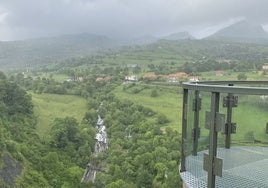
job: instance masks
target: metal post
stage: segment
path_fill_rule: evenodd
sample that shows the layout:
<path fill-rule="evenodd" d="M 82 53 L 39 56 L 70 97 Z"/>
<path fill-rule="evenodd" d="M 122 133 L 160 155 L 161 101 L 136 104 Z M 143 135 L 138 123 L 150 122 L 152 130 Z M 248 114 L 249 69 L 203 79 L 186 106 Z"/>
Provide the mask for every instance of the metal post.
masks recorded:
<path fill-rule="evenodd" d="M 182 136 L 181 145 L 182 143 L 181 150 L 181 167 L 180 171 L 182 172 L 186 171 L 186 147 L 187 131 L 187 109 L 188 93 L 188 89 L 184 89 L 183 92 L 183 103 L 182 120 Z"/>
<path fill-rule="evenodd" d="M 216 128 L 217 124 L 216 119 L 217 114 L 219 111 L 219 105 L 220 93 L 216 92 L 212 92 L 211 99 L 211 109 L 212 121 L 210 129 L 209 138 L 209 160 L 208 177 L 207 187 L 210 188 L 215 188 L 215 183 L 216 177 L 214 171 L 214 161 L 216 157 L 217 153 L 217 138 L 218 134 Z"/>
<path fill-rule="evenodd" d="M 231 141 L 231 137 L 232 121 L 232 100 L 233 94 L 229 93 L 228 95 L 228 99 L 227 114 L 227 123 L 226 130 L 227 128 L 226 133 L 225 144 L 225 148 L 230 149 Z"/>
<path fill-rule="evenodd" d="M 200 91 L 196 90 L 195 93 L 195 99 L 194 99 L 195 101 L 194 106 L 195 104 L 194 111 L 194 120 L 193 137 L 193 148 L 192 155 L 197 156 L 198 144 L 198 139 L 200 134 L 199 121 L 199 112 L 201 105 L 200 107 L 201 103 L 201 100 L 199 94 L 200 96 Z"/>

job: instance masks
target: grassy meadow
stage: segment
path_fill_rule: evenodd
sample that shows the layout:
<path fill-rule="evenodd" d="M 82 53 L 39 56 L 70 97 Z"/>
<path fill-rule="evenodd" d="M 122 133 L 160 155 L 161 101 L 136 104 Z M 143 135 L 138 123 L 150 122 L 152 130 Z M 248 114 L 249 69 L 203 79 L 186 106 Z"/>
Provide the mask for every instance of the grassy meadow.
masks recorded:
<path fill-rule="evenodd" d="M 201 79 L 200 80 L 204 81 L 221 80 L 237 80 L 237 78 L 239 74 L 245 74 L 247 76 L 247 80 L 249 81 L 264 80 L 268 80 L 268 75 L 262 75 L 264 74 L 260 71 L 261 72 L 253 72 L 255 71 L 249 72 L 235 72 L 230 70 L 228 71 L 222 71 L 222 75 L 221 76 L 217 76 L 215 71 L 204 72 L 199 75 L 201 76 L 197 76 Z"/>
<path fill-rule="evenodd" d="M 37 94 L 31 93 L 32 97 L 32 100 L 34 104 L 34 112 L 37 117 L 37 132 L 40 136 L 44 136 L 49 133 L 50 128 L 52 123 L 55 118 L 63 118 L 67 116 L 76 118 L 78 122 L 82 122 L 81 121 L 84 115 L 87 110 L 87 104 L 86 100 L 81 97 L 69 95 L 46 94 Z"/>
<path fill-rule="evenodd" d="M 167 126 L 172 128 L 181 132 L 181 123 L 182 103 L 182 99 L 181 88 L 177 86 L 148 85 L 144 85 L 140 84 L 142 85 L 138 85 L 125 89 L 123 87 L 130 87 L 127 85 L 122 85 L 116 88 L 113 92 L 118 98 L 123 99 L 127 99 L 132 101 L 136 103 L 150 108 L 157 113 L 166 115 L 166 116 L 170 122 L 165 124 L 163 128 Z M 152 98 L 152 90 L 157 90 L 157 96 Z"/>
<path fill-rule="evenodd" d="M 240 103 L 238 100 L 238 107 L 234 109 L 233 116 L 234 122 L 237 122 L 237 133 L 240 133 L 236 135 L 235 134 L 234 139 L 237 140 L 243 139 L 249 140 L 254 138 L 255 140 L 259 140 L 268 142 L 268 135 L 265 133 L 266 123 L 268 123 L 268 115 L 267 117 L 268 110 L 267 105 L 268 107 L 268 103 L 264 101 L 258 96 L 239 96 L 240 100 Z"/>

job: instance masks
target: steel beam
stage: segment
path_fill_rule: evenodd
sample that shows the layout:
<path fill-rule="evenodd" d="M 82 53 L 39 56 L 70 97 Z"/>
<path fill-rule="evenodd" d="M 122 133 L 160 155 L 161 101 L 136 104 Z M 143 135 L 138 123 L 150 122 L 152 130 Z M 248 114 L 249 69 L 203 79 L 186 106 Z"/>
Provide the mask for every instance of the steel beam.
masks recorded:
<path fill-rule="evenodd" d="M 198 139 L 200 135 L 199 120 L 199 113 L 201 106 L 200 92 L 197 89 L 195 92 L 195 97 L 194 101 L 195 99 L 194 116 L 194 127 L 192 131 L 193 131 L 193 146 L 192 155 L 197 156 L 198 144 Z"/>
<path fill-rule="evenodd" d="M 207 187 L 210 188 L 215 188 L 215 184 L 216 176 L 214 170 L 215 159 L 217 154 L 217 139 L 218 135 L 217 128 L 216 129 L 217 125 L 216 117 L 219 110 L 220 93 L 218 92 L 212 92 L 211 97 L 211 113 L 213 118 L 212 119 L 212 126 L 210 127 L 209 140 L 209 161 L 208 176 Z"/>
<path fill-rule="evenodd" d="M 182 172 L 186 171 L 186 149 L 187 133 L 187 118 L 188 102 L 188 89 L 184 89 L 183 92 L 183 102 L 182 119 L 182 136 L 181 145 L 182 143 L 181 150 L 181 167 L 180 171 Z"/>
<path fill-rule="evenodd" d="M 231 137 L 232 121 L 232 100 L 233 94 L 229 93 L 228 96 L 229 101 L 228 99 L 227 114 L 227 127 L 225 141 L 225 148 L 230 149 L 231 141 Z"/>

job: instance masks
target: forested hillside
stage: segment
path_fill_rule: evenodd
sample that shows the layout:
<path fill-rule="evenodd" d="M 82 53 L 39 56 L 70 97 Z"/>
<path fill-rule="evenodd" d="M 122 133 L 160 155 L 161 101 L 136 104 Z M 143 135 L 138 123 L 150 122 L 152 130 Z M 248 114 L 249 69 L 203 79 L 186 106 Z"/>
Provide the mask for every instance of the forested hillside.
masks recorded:
<path fill-rule="evenodd" d="M 251 43 L 224 42 L 204 40 L 183 40 L 177 41 L 161 40 L 152 44 L 140 46 L 131 46 L 115 50 L 107 50 L 84 57 L 69 59 L 55 64 L 42 67 L 39 71 L 46 72 L 51 72 L 55 71 L 73 76 L 77 76 L 87 71 L 87 66 L 95 66 L 96 70 L 100 67 L 104 67 L 104 73 L 108 73 L 110 70 L 117 69 L 121 78 L 129 74 L 127 67 L 133 65 L 137 65 L 133 74 L 139 74 L 143 72 L 153 72 L 157 74 L 170 74 L 183 71 L 190 74 L 195 75 L 202 72 L 222 70 L 230 70 L 238 72 L 241 71 L 258 71 L 262 70 L 262 66 L 267 63 L 268 53 L 268 45 L 264 45 Z M 81 71 L 75 75 L 73 69 L 78 67 Z M 120 72 L 119 71 L 122 66 L 126 66 L 124 70 Z"/>
<path fill-rule="evenodd" d="M 242 62 L 248 65 L 254 62 L 253 66 L 258 67 L 267 60 L 268 54 L 268 43 L 261 44 L 250 42 L 245 43 L 237 41 L 237 42 L 218 40 L 210 38 L 199 40 L 188 39 L 172 40 L 161 39 L 155 42 L 146 45 L 126 46 L 119 48 L 119 45 L 130 44 L 121 40 L 113 40 L 103 36 L 84 34 L 79 35 L 70 35 L 51 38 L 36 39 L 32 40 L 8 42 L 0 42 L 0 68 L 11 71 L 22 69 L 25 71 L 39 68 L 42 66 L 50 69 L 56 66 L 77 66 L 84 65 L 89 63 L 100 64 L 108 60 L 110 64 L 123 64 L 140 63 L 144 65 L 164 63 L 169 63 L 181 65 L 185 63 L 194 63 L 210 61 L 223 61 L 225 60 L 238 63 Z M 106 52 L 98 51 L 106 49 Z M 96 59 L 96 57 L 101 57 L 101 59 Z M 74 57 L 73 60 L 69 58 Z"/>
<path fill-rule="evenodd" d="M 7 79 L 5 75 L 1 72 L 1 78 L 0 82 L 1 86 L 1 124 L 0 128 L 1 138 L 1 157 L 0 162 L 1 166 L 0 175 L 0 185 L 6 187 L 80 187 L 80 179 L 83 173 L 83 166 L 88 160 L 90 156 L 91 150 L 94 144 L 94 129 L 84 124 L 82 125 L 75 119 L 71 117 L 67 117 L 59 119 L 55 119 L 51 125 L 50 136 L 42 140 L 38 135 L 36 131 L 36 118 L 33 112 L 33 104 L 31 100 L 31 96 L 14 82 Z"/>
<path fill-rule="evenodd" d="M 91 52 L 117 46 L 118 44 L 110 39 L 106 37 L 97 35 L 89 34 L 82 34 L 78 35 L 66 35 L 57 37 L 47 38 L 33 39 L 20 41 L 0 42 L 0 68 L 8 70 L 16 70 L 22 68 L 35 68 L 41 65 L 46 65 L 72 57 L 77 57 L 87 55 Z"/>
<path fill-rule="evenodd" d="M 1 185 L 6 185 L 22 187 L 110 187 L 118 186 L 129 187 L 180 187 L 180 183 L 178 171 L 179 157 L 179 133 L 169 128 L 162 130 L 163 122 L 159 122 L 157 113 L 151 109 L 124 99 L 119 99 L 110 92 L 118 85 L 119 81 L 115 79 L 108 82 L 97 82 L 93 79 L 89 79 L 83 82 L 76 82 L 68 84 L 57 83 L 67 92 L 60 95 L 70 93 L 87 98 L 88 110 L 85 114 L 82 123 L 73 117 L 57 118 L 51 124 L 48 136 L 40 138 L 36 131 L 36 118 L 33 113 L 33 104 L 30 96 L 23 90 L 16 83 L 30 91 L 39 93 L 46 92 L 52 93 L 58 91 L 51 89 L 36 90 L 43 81 L 17 76 L 8 79 L 2 74 L 1 84 L 3 88 L 2 99 L 2 105 L 5 110 L 2 114 L 1 139 L 2 150 L 1 161 L 2 166 L 18 166 L 12 180 L 7 179 L 5 174 L 10 173 L 6 168 L 1 168 Z M 98 114 L 103 118 L 108 129 L 109 149 L 98 155 L 93 154 L 96 130 L 95 126 Z M 94 161 L 98 166 L 98 173 L 94 182 L 80 183 L 85 168 L 89 160 Z M 46 79 L 47 87 L 56 87 L 54 80 Z M 94 78 L 97 74 L 93 69 L 91 73 Z M 7 155 L 12 164 L 6 162 Z M 74 91 L 80 88 L 80 92 Z"/>

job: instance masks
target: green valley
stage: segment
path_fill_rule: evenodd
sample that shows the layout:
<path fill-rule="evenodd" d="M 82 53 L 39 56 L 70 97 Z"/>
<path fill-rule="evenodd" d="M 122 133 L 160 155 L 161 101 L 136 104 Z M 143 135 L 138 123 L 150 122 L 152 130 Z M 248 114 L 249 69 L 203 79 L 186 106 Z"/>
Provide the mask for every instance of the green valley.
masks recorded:
<path fill-rule="evenodd" d="M 57 118 L 74 117 L 78 122 L 82 122 L 84 115 L 88 108 L 87 103 L 87 101 L 81 97 L 69 95 L 46 94 L 39 94 L 29 93 L 31 94 L 34 107 L 34 113 L 36 117 L 37 115 L 37 133 L 42 137 L 46 136 L 49 133 L 52 122 Z"/>
<path fill-rule="evenodd" d="M 268 46 L 256 44 L 227 43 L 203 40 L 183 40 L 175 41 L 161 40 L 151 44 L 106 50 L 93 53 L 87 56 L 73 58 L 42 66 L 0 76 L 3 89 L 1 104 L 3 111 L 0 143 L 2 147 L 3 156 L 7 156 L 22 166 L 22 173 L 14 178 L 11 186 L 26 187 L 94 187 L 98 188 L 107 187 L 181 187 L 178 168 L 180 162 L 182 109 L 182 92 L 181 83 L 185 81 L 238 80 L 267 80 L 267 71 L 262 68 L 266 61 Z M 258 97 L 252 99 L 252 104 L 242 95 L 239 99 L 239 108 L 234 110 L 234 118 L 237 123 L 237 134 L 233 136 L 233 143 L 238 144 L 264 144 L 268 141 L 263 129 L 266 119 L 265 101 L 261 105 Z M 201 93 L 202 97 L 201 122 L 204 122 L 205 111 L 209 110 L 209 95 Z M 201 124 L 201 141 L 204 145 L 199 149 L 204 149 L 208 136 L 208 132 Z M 87 172 L 95 174 L 94 181 L 80 181 L 87 176 Z M 95 153 L 102 147 L 100 141 L 108 145 L 105 151 Z M 251 125 L 255 123 L 253 119 L 260 119 L 254 130 L 254 134 Z M 249 116 L 252 122 L 238 117 Z M 193 123 L 191 118 L 189 124 L 189 133 Z M 254 108 L 255 113 L 250 113 L 249 108 Z M 6 179 L 2 177 L 1 181 L 8 184 Z M 219 136 L 219 141 L 223 142 L 223 136 Z M 7 165 L 3 158 L 1 165 Z M 190 107 L 188 114 L 193 113 Z M 256 52 L 260 52 L 257 59 Z M 189 98 L 192 100 L 193 92 Z M 224 108 L 221 112 L 226 113 Z"/>

